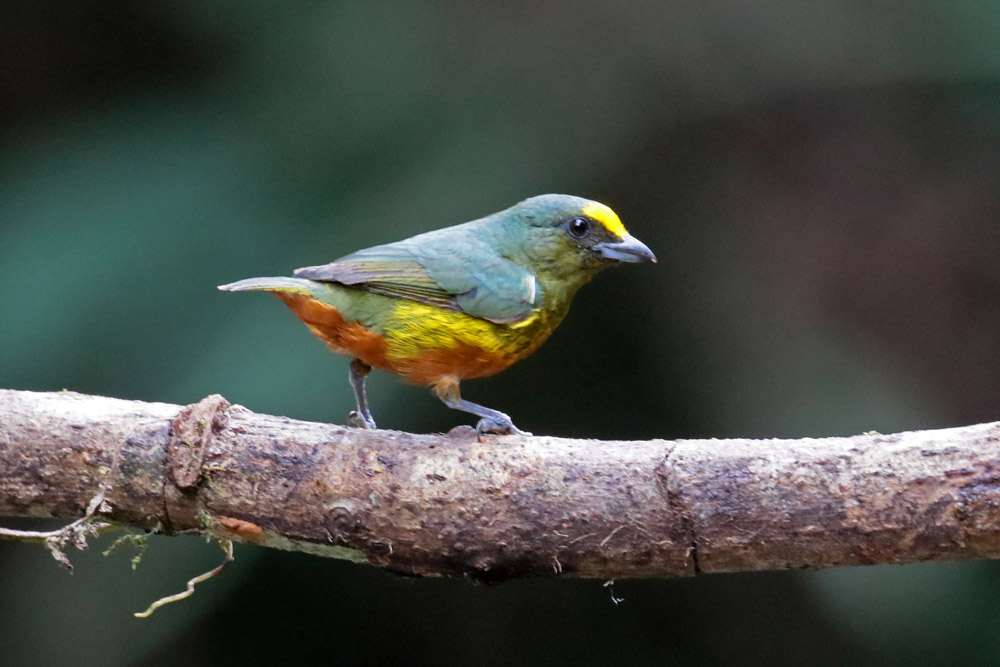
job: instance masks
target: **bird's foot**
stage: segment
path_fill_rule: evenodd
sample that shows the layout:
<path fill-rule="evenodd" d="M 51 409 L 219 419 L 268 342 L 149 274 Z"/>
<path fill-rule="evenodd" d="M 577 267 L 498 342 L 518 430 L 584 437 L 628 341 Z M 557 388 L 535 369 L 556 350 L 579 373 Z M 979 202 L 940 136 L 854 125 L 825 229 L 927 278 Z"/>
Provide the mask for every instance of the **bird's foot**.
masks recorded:
<path fill-rule="evenodd" d="M 498 413 L 497 415 L 484 417 L 480 419 L 476 426 L 476 430 L 480 441 L 482 441 L 482 436 L 488 433 L 503 434 L 509 434 L 530 436 L 531 433 L 520 430 L 513 423 L 510 417 L 503 413 Z"/>
<path fill-rule="evenodd" d="M 347 425 L 353 427 L 365 429 L 376 429 L 377 427 L 375 422 L 371 415 L 365 415 L 355 409 L 348 414 Z"/>

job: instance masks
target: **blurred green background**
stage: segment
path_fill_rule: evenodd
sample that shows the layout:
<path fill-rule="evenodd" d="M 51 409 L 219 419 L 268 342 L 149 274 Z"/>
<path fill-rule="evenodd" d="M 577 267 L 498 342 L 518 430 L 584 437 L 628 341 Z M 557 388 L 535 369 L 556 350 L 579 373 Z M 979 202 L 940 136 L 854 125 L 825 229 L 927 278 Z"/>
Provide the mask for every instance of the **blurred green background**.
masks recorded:
<path fill-rule="evenodd" d="M 563 191 L 604 201 L 658 254 L 661 263 L 609 272 L 579 293 L 567 321 L 533 357 L 496 377 L 466 384 L 466 397 L 502 409 L 534 433 L 605 438 L 843 435 L 963 424 L 1000 418 L 1000 4 L 982 1 L 884 3 L 765 1 L 423 3 L 11 1 L 0 8 L 0 386 L 186 403 L 217 392 L 256 411 L 342 423 L 351 404 L 346 361 L 329 354 L 277 300 L 265 295 L 219 293 L 214 286 L 251 275 L 279 275 L 368 246 L 488 214 L 534 194 Z M 997 665 L 1000 661 L 1000 566 L 988 562 L 711 576 L 694 580 L 618 581 L 616 606 L 601 581 L 539 580 L 485 587 L 454 580 L 403 580 L 363 566 L 237 545 L 237 561 L 189 600 L 141 621 L 130 616 L 220 560 L 218 548 L 194 539 L 156 538 L 135 574 L 126 554 L 72 553 L 77 574 L 67 577 L 39 547 L 0 542 L 0 665 L 209 665 L 271 663 L 387 665 Z M 427 392 L 376 374 L 369 389 L 381 426 L 429 433 L 473 421 L 443 407 Z"/>

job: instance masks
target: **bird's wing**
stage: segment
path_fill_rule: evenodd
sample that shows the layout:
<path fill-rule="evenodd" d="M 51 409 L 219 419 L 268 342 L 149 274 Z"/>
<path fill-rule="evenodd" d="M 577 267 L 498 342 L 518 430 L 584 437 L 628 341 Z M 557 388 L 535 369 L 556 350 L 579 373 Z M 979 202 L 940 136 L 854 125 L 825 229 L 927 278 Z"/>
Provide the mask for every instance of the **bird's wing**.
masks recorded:
<path fill-rule="evenodd" d="M 528 270 L 496 254 L 484 244 L 456 243 L 422 243 L 416 237 L 407 241 L 365 249 L 339 259 L 329 264 L 298 269 L 293 273 L 297 277 L 340 284 L 393 297 L 406 299 L 443 309 L 461 312 L 497 323 L 511 323 L 526 319 L 536 302 L 536 279 Z"/>

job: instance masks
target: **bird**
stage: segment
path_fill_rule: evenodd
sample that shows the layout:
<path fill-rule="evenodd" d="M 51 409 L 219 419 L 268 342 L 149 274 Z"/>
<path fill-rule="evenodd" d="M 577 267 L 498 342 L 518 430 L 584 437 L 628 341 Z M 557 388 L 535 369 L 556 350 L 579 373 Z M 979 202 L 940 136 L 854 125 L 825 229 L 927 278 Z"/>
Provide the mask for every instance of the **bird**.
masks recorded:
<path fill-rule="evenodd" d="M 528 434 L 516 427 L 508 414 L 461 398 L 460 381 L 496 374 L 536 351 L 566 316 L 574 294 L 602 269 L 623 263 L 657 262 L 652 250 L 628 233 L 616 213 L 603 203 L 571 195 L 547 194 L 529 198 L 504 210 L 473 221 L 422 233 L 403 240 L 363 249 L 326 264 L 296 269 L 291 277 L 254 277 L 219 286 L 220 291 L 267 291 L 279 297 L 304 324 L 334 352 L 352 359 L 348 373 L 357 406 L 348 414 L 348 426 L 375 429 L 364 382 L 373 368 L 396 374 L 411 384 L 426 386 L 448 407 L 480 417 L 475 427 L 480 441 L 485 434 Z"/>

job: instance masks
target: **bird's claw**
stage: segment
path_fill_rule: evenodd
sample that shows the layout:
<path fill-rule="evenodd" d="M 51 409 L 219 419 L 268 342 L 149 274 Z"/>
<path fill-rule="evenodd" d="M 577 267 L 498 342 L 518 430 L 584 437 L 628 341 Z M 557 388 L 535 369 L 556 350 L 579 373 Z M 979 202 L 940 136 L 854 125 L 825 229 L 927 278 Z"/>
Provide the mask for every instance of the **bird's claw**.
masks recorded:
<path fill-rule="evenodd" d="M 480 442 L 485 434 L 492 433 L 504 435 L 508 434 L 517 435 L 530 436 L 531 433 L 518 429 L 513 423 L 509 416 L 502 414 L 496 416 L 484 417 L 480 419 L 476 426 L 477 434 Z"/>
<path fill-rule="evenodd" d="M 347 420 L 347 425 L 353 427 L 365 429 L 376 429 L 377 427 L 373 418 L 369 415 L 364 415 L 356 410 L 352 410 L 349 414 Z"/>

